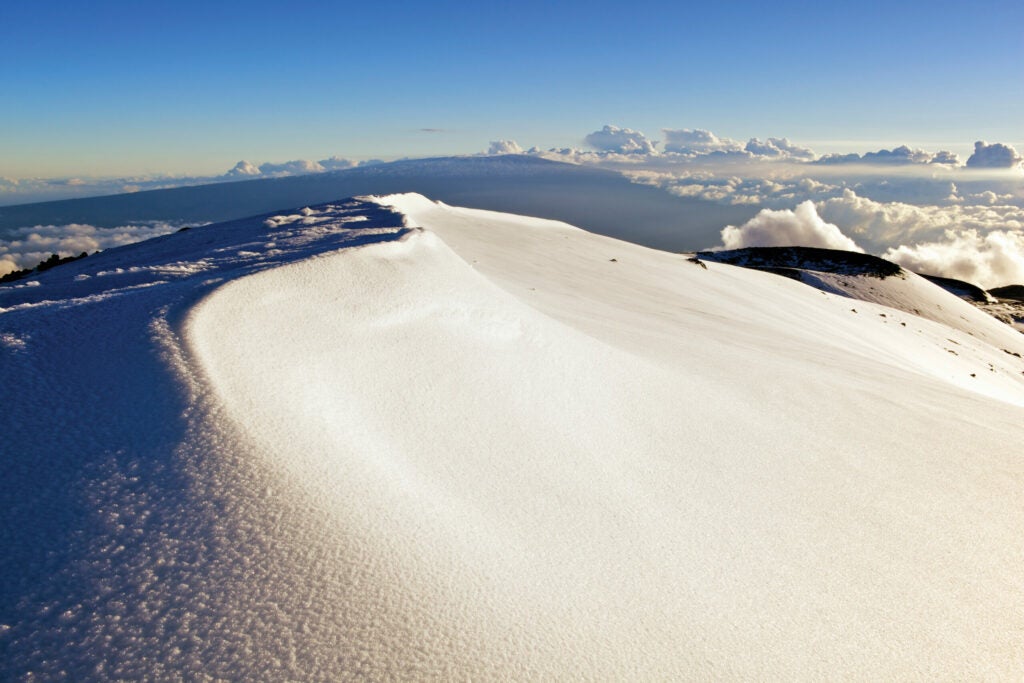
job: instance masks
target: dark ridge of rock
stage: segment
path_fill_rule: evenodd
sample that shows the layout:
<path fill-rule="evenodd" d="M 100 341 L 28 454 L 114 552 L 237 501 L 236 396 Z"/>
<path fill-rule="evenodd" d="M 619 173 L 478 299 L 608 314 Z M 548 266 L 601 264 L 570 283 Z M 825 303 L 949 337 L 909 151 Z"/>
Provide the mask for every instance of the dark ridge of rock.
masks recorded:
<path fill-rule="evenodd" d="M 792 272 L 780 272 L 794 269 L 826 272 L 849 275 L 865 275 L 882 279 L 887 277 L 900 275 L 903 271 L 899 265 L 875 256 L 854 252 L 818 248 L 791 246 L 793 247 L 754 247 L 735 250 L 698 252 L 697 256 L 705 260 L 762 270 L 793 277 Z"/>
<path fill-rule="evenodd" d="M 1018 284 L 1010 285 L 993 288 L 987 291 L 991 296 L 1002 299 L 1007 299 L 1024 302 L 1024 285 Z"/>
<path fill-rule="evenodd" d="M 83 252 L 77 256 L 73 256 L 61 257 L 57 254 L 53 254 L 33 268 L 12 271 L 0 277 L 0 284 L 8 284 L 25 278 L 31 275 L 41 273 L 61 265 L 85 258 L 90 254 Z"/>
<path fill-rule="evenodd" d="M 987 292 L 983 289 L 973 284 L 957 279 L 918 273 L 922 277 L 939 286 L 951 293 L 959 297 L 972 302 L 984 303 L 991 300 Z"/>

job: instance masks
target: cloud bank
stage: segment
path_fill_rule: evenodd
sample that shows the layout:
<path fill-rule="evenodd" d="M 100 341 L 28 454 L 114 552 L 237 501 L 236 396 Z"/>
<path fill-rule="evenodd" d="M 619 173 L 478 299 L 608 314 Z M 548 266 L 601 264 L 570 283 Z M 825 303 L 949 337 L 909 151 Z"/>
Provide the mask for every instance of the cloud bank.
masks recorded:
<path fill-rule="evenodd" d="M 863 154 L 830 154 L 817 159 L 815 163 L 826 164 L 903 165 L 918 164 L 959 164 L 958 155 L 944 150 L 933 153 L 903 145 L 890 150 L 884 149 Z"/>
<path fill-rule="evenodd" d="M 240 161 L 222 177 L 228 179 L 249 179 L 259 177 L 284 177 L 300 175 L 304 175 L 351 168 L 359 165 L 359 162 L 334 156 L 327 159 L 318 161 L 304 160 L 295 160 L 278 163 L 268 162 L 258 165 L 245 160 Z"/>
<path fill-rule="evenodd" d="M 869 245 L 869 250 L 912 271 L 955 278 L 987 288 L 1024 282 L 1024 208 L 1013 206 L 959 205 L 941 206 L 917 206 L 896 202 L 876 202 L 847 189 L 841 195 L 816 203 L 804 201 L 793 210 L 764 209 L 742 226 L 727 226 L 722 232 L 722 247 L 728 249 L 761 246 L 806 246 L 855 251 L 864 251 L 857 243 Z"/>
<path fill-rule="evenodd" d="M 801 203 L 793 210 L 781 210 L 763 209 L 754 217 L 741 226 L 728 226 L 721 231 L 724 249 L 737 249 L 749 247 L 788 246 L 801 246 L 864 252 L 852 239 L 844 235 L 836 225 L 826 222 L 818 215 L 814 203 L 808 200 Z"/>
<path fill-rule="evenodd" d="M 31 268 L 55 253 L 62 257 L 78 255 L 83 252 L 91 253 L 96 251 L 133 243 L 173 232 L 181 228 L 182 223 L 153 222 L 126 225 L 114 228 L 101 228 L 87 224 L 45 225 L 19 228 L 5 233 L 5 239 L 0 239 L 0 276 L 14 271 Z"/>
<path fill-rule="evenodd" d="M 942 240 L 892 248 L 883 253 L 883 257 L 913 271 L 956 278 L 987 288 L 1024 283 L 1024 232 L 997 230 L 983 234 L 976 229 L 948 230 Z"/>
<path fill-rule="evenodd" d="M 836 223 L 874 251 L 912 271 L 961 279 L 985 288 L 1024 283 L 1024 207 L 983 203 L 942 206 L 918 206 L 897 202 L 877 202 L 846 190 L 842 196 L 819 202 L 818 209 L 824 218 Z"/>

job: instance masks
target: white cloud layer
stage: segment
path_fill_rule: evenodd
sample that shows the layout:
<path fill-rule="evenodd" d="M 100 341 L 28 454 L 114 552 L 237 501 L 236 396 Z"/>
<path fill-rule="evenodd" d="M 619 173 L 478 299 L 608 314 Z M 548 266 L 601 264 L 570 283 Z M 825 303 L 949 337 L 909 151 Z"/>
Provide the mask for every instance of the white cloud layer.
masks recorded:
<path fill-rule="evenodd" d="M 1024 231 L 1024 207 L 1012 205 L 991 205 L 987 203 L 918 206 L 900 202 L 879 202 L 859 195 L 847 188 L 842 195 L 819 202 L 818 209 L 823 218 L 839 225 L 849 234 L 878 251 L 900 244 L 912 244 L 940 239 L 950 231 L 974 230 L 983 235 L 996 230 Z"/>
<path fill-rule="evenodd" d="M 724 249 L 736 249 L 750 247 L 785 246 L 803 246 L 864 252 L 852 239 L 844 235 L 836 225 L 824 221 L 818 214 L 812 201 L 808 200 L 801 203 L 793 210 L 781 210 L 763 209 L 754 217 L 741 226 L 728 226 L 721 231 Z"/>
<path fill-rule="evenodd" d="M 818 209 L 824 220 L 832 221 L 870 250 L 913 271 L 959 279 L 987 288 L 1009 284 L 1024 283 L 1024 207 L 995 203 L 1006 198 L 990 193 L 970 198 L 980 203 L 958 203 L 945 206 L 917 206 L 899 202 L 880 202 L 860 196 L 848 189 L 841 195 L 818 203 Z"/>
<path fill-rule="evenodd" d="M 114 228 L 101 228 L 87 224 L 43 225 L 19 228 L 5 233 L 5 239 L 0 239 L 0 276 L 13 271 L 34 267 L 54 253 L 62 257 L 78 255 L 83 252 L 91 253 L 96 251 L 129 244 L 176 231 L 182 227 L 181 223 L 154 222 L 127 225 Z"/>
<path fill-rule="evenodd" d="M 656 155 L 657 151 L 654 143 L 641 132 L 626 128 L 621 128 L 611 125 L 605 125 L 600 131 L 596 131 L 587 135 L 585 140 L 588 145 L 599 152 L 610 152 L 620 154 Z"/>
<path fill-rule="evenodd" d="M 995 230 L 984 234 L 975 229 L 947 230 L 943 239 L 909 246 L 903 245 L 886 251 L 883 257 L 914 271 L 956 278 L 988 288 L 1011 284 L 1024 283 L 1024 232 L 1017 231 Z"/>

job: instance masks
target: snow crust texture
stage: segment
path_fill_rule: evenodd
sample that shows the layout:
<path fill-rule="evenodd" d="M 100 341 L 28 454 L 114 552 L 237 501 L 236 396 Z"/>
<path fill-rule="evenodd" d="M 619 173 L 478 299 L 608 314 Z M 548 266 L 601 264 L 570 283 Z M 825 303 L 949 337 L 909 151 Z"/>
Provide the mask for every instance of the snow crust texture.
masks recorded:
<path fill-rule="evenodd" d="M 760 272 L 669 254 L 590 234 L 562 223 L 440 205 L 414 194 L 342 202 L 181 232 L 77 261 L 0 292 L 0 380 L 8 395 L 1 417 L 4 521 L 0 565 L 0 679 L 349 679 L 1012 678 L 1024 672 L 1024 460 L 1024 343 L 1016 331 L 994 325 L 982 334 Z M 934 306 L 959 300 L 921 280 L 899 294 Z"/>

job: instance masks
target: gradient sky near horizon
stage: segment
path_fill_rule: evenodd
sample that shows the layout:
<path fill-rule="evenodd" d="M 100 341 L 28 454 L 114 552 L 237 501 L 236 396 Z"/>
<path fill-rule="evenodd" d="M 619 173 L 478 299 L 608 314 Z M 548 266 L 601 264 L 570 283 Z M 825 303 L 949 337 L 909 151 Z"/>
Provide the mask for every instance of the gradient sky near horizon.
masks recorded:
<path fill-rule="evenodd" d="M 262 2 L 59 2 L 43 1 L 3 4 L 0 13 L 5 38 L 0 42 L 0 175 L 14 178 L 224 172 L 238 160 L 269 161 L 337 156 L 359 159 L 478 152 L 499 137 L 542 147 L 581 145 L 583 136 L 607 123 L 640 129 L 657 139 L 661 128 L 706 128 L 732 138 L 787 136 L 820 152 L 869 150 L 901 144 L 965 152 L 980 138 L 1024 147 L 1024 2 L 1004 0 L 974 3 L 933 1 L 879 3 L 727 2 L 696 6 L 675 2 L 507 2 L 490 4 L 449 0 L 427 3 Z"/>

